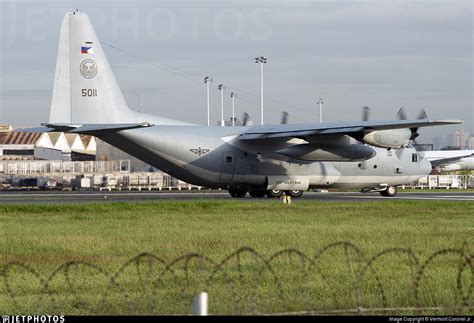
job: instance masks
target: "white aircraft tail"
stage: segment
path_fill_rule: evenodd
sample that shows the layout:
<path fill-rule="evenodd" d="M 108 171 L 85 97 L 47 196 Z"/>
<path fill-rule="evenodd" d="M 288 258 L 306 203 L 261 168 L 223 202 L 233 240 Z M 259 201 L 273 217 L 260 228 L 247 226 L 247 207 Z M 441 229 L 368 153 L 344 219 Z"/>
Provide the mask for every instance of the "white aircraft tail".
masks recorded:
<path fill-rule="evenodd" d="M 102 47 L 87 14 L 79 12 L 70 12 L 65 15 L 61 28 L 51 108 L 49 119 L 49 123 L 62 124 L 100 124 L 142 122 L 148 122 L 156 124 L 187 124 L 182 122 L 136 112 L 130 109 L 127 105 L 106 57 Z"/>

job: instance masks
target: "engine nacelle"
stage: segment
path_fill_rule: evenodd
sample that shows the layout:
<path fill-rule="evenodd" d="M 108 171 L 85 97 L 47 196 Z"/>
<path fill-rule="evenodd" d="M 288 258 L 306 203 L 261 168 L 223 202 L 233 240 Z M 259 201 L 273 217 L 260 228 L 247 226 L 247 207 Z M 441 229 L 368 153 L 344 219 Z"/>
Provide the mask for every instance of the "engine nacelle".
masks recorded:
<path fill-rule="evenodd" d="M 362 140 L 364 142 L 371 145 L 383 148 L 401 148 L 407 146 L 412 136 L 412 132 L 408 127 L 403 129 L 379 130 L 370 132 L 363 137 Z"/>
<path fill-rule="evenodd" d="M 360 161 L 369 159 L 375 156 L 376 152 L 370 147 L 362 145 L 334 145 L 312 144 L 299 144 L 278 150 L 277 153 L 296 159 L 308 161 Z"/>

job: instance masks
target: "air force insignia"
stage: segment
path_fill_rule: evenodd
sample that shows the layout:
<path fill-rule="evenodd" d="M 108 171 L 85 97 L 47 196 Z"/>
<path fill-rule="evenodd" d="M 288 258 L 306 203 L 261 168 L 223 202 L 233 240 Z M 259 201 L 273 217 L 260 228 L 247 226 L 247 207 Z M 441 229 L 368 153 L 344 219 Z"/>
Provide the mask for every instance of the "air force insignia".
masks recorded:
<path fill-rule="evenodd" d="M 95 77 L 97 73 L 98 69 L 97 64 L 91 59 L 87 59 L 83 61 L 82 61 L 80 65 L 80 72 L 84 78 L 89 79 L 91 79 Z"/>
<path fill-rule="evenodd" d="M 209 152 L 211 150 L 207 149 L 203 149 L 200 147 L 196 149 L 190 149 L 191 152 L 198 155 L 199 156 L 203 155 Z"/>

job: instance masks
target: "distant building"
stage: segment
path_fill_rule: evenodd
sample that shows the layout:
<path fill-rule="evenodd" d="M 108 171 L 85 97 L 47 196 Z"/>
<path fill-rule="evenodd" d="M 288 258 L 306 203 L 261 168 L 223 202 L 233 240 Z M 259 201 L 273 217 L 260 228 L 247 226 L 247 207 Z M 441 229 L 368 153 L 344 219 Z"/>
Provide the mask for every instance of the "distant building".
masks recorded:
<path fill-rule="evenodd" d="M 0 132 L 0 160 L 54 160 L 61 160 L 62 152 L 54 147 L 48 135 L 44 133 L 33 133 L 15 132 L 12 131 L 8 132 Z"/>
<path fill-rule="evenodd" d="M 23 132 L 16 132 L 11 125 L 0 125 L 0 160 L 51 160 L 76 161 L 95 160 L 96 150 L 96 142 L 94 137 L 90 136 L 74 134 L 65 134 L 61 132 L 47 132 L 43 133 Z"/>
<path fill-rule="evenodd" d="M 429 143 L 425 143 L 421 144 L 413 144 L 412 146 L 418 151 L 430 151 L 434 150 L 434 145 Z"/>
<path fill-rule="evenodd" d="M 461 147 L 462 148 L 467 148 L 468 144 L 469 139 L 470 141 L 471 134 L 461 129 L 461 130 L 453 132 L 454 133 L 449 134 L 448 139 L 449 137 L 449 146 Z"/>
<path fill-rule="evenodd" d="M 461 129 L 459 130 L 443 136 L 438 136 L 433 138 L 433 142 L 434 150 L 439 150 L 446 147 L 456 147 L 459 149 L 474 149 L 474 142 L 473 135 Z"/>
<path fill-rule="evenodd" d="M 471 136 L 468 141 L 468 144 L 467 145 L 469 150 L 474 150 L 474 136 Z"/>
<path fill-rule="evenodd" d="M 242 121 L 240 120 L 236 117 L 234 121 L 234 125 L 237 126 L 242 126 Z M 229 120 L 225 120 L 224 122 L 224 126 L 232 126 L 232 116 Z M 219 120 L 217 123 L 218 126 L 221 126 L 222 122 Z M 249 122 L 248 125 L 251 125 Z"/>

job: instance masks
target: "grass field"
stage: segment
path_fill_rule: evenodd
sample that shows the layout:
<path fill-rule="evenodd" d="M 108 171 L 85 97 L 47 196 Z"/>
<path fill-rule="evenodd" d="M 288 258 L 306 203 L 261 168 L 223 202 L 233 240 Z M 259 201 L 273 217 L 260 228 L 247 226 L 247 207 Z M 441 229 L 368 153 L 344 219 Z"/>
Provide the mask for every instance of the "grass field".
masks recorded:
<path fill-rule="evenodd" d="M 235 313 L 301 311 L 312 309 L 354 308 L 357 304 L 366 307 L 448 306 L 457 309 L 463 304 L 473 304 L 472 258 L 470 267 L 460 267 L 461 258 L 458 254 L 446 252 L 428 263 L 421 278 L 416 278 L 416 272 L 433 253 L 445 248 L 462 249 L 464 254 L 470 254 L 474 239 L 474 202 L 407 201 L 314 203 L 302 201 L 289 205 L 274 203 L 211 201 L 178 202 L 168 201 L 156 203 L 130 203 L 47 206 L 0 206 L 1 240 L 1 265 L 13 262 L 25 264 L 45 279 L 66 262 L 81 261 L 91 265 L 79 264 L 64 268 L 52 276 L 44 290 L 45 283 L 23 267 L 12 265 L 3 267 L 0 279 L 0 313 L 33 313 L 39 308 L 41 312 L 69 314 L 132 314 L 189 313 L 191 299 L 198 291 L 209 291 L 210 313 Z M 370 258 L 387 248 L 411 248 L 416 259 L 402 249 L 380 256 L 368 270 L 363 270 Z M 246 250 L 232 257 L 212 276 L 215 265 L 244 245 L 253 248 L 259 255 Z M 274 254 L 288 248 L 297 249 L 307 257 L 289 252 L 276 257 L 269 267 L 257 257 L 268 259 Z M 346 241 L 358 247 L 363 255 L 350 245 L 339 245 L 329 249 L 311 262 L 319 250 L 337 241 Z M 111 277 L 130 259 L 144 252 L 151 253 L 160 259 L 144 256 L 124 267 L 112 281 Z M 166 269 L 175 259 L 191 252 L 206 255 L 210 260 L 193 257 L 182 259 Z M 419 285 L 418 297 L 412 285 L 415 279 Z"/>

